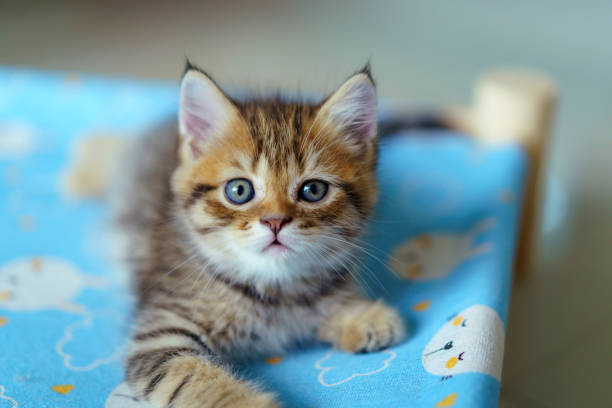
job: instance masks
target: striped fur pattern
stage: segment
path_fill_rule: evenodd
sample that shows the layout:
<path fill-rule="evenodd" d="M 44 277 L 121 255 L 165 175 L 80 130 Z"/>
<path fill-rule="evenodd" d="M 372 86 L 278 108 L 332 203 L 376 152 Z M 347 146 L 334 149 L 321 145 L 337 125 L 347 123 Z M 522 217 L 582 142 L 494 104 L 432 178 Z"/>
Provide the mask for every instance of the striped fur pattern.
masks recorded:
<path fill-rule="evenodd" d="M 368 352 L 398 343 L 405 333 L 399 314 L 382 303 L 365 299 L 354 283 L 357 240 L 376 201 L 376 103 L 374 85 L 368 70 L 357 73 L 325 101 L 315 104 L 269 99 L 236 102 L 227 97 L 207 75 L 190 65 L 183 79 L 178 131 L 173 123 L 134 143 L 124 160 L 130 166 L 119 177 L 114 195 L 118 222 L 129 238 L 129 259 L 138 300 L 137 320 L 126 362 L 126 379 L 134 391 L 158 407 L 188 408 L 203 407 L 277 407 L 273 395 L 232 375 L 231 361 L 284 352 L 288 347 L 317 339 L 352 352 Z M 254 199 L 240 206 L 229 201 L 224 191 L 227 181 L 238 178 L 249 179 L 254 187 Z M 297 191 L 305 180 L 323 180 L 330 186 L 324 199 L 314 203 L 301 200 Z M 286 224 L 277 235 L 261 220 L 280 216 Z M 281 251 L 266 253 L 273 235 L 284 245 Z"/>

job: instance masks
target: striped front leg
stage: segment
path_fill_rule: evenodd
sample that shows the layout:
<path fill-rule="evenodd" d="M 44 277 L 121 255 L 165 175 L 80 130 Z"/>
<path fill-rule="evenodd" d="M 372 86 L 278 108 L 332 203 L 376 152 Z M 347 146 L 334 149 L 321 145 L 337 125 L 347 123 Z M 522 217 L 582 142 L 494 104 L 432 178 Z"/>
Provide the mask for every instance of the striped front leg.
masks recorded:
<path fill-rule="evenodd" d="M 248 406 L 252 408 L 271 408 L 277 406 L 270 394 L 259 392 L 248 383 L 234 378 L 220 363 L 213 346 L 202 334 L 197 324 L 168 310 L 157 310 L 146 314 L 133 337 L 133 341 L 126 363 L 126 378 L 129 385 L 137 395 L 150 401 L 155 407 L 166 408 L 215 408 L 220 407 L 235 408 Z"/>

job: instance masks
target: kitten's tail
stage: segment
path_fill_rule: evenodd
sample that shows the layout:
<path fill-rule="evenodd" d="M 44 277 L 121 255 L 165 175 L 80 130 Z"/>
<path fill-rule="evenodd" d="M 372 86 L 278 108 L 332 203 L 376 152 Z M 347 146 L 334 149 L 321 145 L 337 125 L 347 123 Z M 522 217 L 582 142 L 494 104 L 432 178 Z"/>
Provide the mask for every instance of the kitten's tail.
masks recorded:
<path fill-rule="evenodd" d="M 122 153 L 126 148 L 130 139 L 124 135 L 105 133 L 96 133 L 78 139 L 75 143 L 68 166 L 64 172 L 61 181 L 62 189 L 67 196 L 73 198 L 102 198 L 108 195 L 111 185 L 111 180 Z"/>

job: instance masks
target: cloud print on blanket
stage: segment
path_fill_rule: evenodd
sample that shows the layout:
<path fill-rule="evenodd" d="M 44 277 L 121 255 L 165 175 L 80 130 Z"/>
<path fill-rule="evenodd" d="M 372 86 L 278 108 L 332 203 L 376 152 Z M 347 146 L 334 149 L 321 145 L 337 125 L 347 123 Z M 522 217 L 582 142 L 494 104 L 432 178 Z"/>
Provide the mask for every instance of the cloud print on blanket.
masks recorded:
<path fill-rule="evenodd" d="M 330 387 L 339 386 L 356 378 L 373 375 L 383 371 L 389 366 L 396 356 L 395 352 L 388 350 L 374 353 L 364 354 L 351 354 L 330 350 L 325 355 L 315 363 L 315 368 L 319 370 L 318 380 L 320 384 L 326 387 Z"/>
<path fill-rule="evenodd" d="M 18 402 L 5 394 L 5 390 L 4 386 L 0 385 L 0 408 L 17 408 L 18 406 Z"/>
<path fill-rule="evenodd" d="M 67 326 L 64 330 L 64 334 L 56 344 L 56 351 L 63 359 L 64 367 L 74 371 L 90 371 L 103 364 L 107 364 L 116 360 L 120 357 L 124 346 L 124 338 L 122 330 L 125 326 L 125 318 L 113 311 L 88 313 L 80 320 Z M 96 347 L 89 346 L 96 343 Z M 101 337 L 104 341 L 100 342 Z"/>
<path fill-rule="evenodd" d="M 7 309 L 15 311 L 38 311 L 50 309 L 56 309 L 68 312 L 82 312 L 83 308 L 72 302 L 85 287 L 100 287 L 104 285 L 103 279 L 85 275 L 73 265 L 68 262 L 58 258 L 48 257 L 32 257 L 16 259 L 0 266 L 0 309 Z"/>
<path fill-rule="evenodd" d="M 12 121 L 10 122 L 0 123 L 0 158 L 4 157 L 13 158 L 20 158 L 33 152 L 36 148 L 38 136 L 38 132 L 30 123 L 23 121 Z"/>
<path fill-rule="evenodd" d="M 499 381 L 501 376 L 504 342 L 504 330 L 502 322 L 497 312 L 487 305 L 473 305 L 450 318 L 438 331 L 425 347 L 422 356 L 422 362 L 424 367 L 429 373 L 446 377 L 462 373 L 473 372 L 491 375 Z"/>
<path fill-rule="evenodd" d="M 389 257 L 390 268 L 398 275 L 404 278 L 412 280 L 430 280 L 441 279 L 447 276 L 462 263 L 489 251 L 493 248 L 490 243 L 475 244 L 475 240 L 480 234 L 494 226 L 495 222 L 491 217 L 481 221 L 467 231 L 460 233 L 432 233 L 419 235 L 401 244 L 395 248 Z"/>

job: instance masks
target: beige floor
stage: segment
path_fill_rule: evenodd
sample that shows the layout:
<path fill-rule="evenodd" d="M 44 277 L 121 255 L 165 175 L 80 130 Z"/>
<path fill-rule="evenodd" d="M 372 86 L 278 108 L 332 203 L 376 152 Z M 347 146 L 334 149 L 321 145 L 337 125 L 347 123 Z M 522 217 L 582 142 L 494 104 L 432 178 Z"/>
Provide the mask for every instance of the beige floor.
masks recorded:
<path fill-rule="evenodd" d="M 612 381 L 612 187 L 612 53 L 612 4 L 603 2 L 541 1 L 492 2 L 468 0 L 457 2 L 355 1 L 294 3 L 270 0 L 261 2 L 197 2 L 160 5 L 132 2 L 128 7 L 106 2 L 40 2 L 36 5 L 0 3 L 0 64 L 116 75 L 177 79 L 186 54 L 210 71 L 221 83 L 239 86 L 299 88 L 305 91 L 327 91 L 370 58 L 382 97 L 394 103 L 432 105 L 468 102 L 473 77 L 492 67 L 514 65 L 535 67 L 551 73 L 558 81 L 563 95 L 548 166 L 549 196 L 544 205 L 549 220 L 541 241 L 542 249 L 535 274 L 515 288 L 511 306 L 502 395 L 503 407 L 612 407 L 609 385 Z M 559 212 L 563 197 L 567 196 L 565 215 L 556 227 L 552 216 Z"/>

